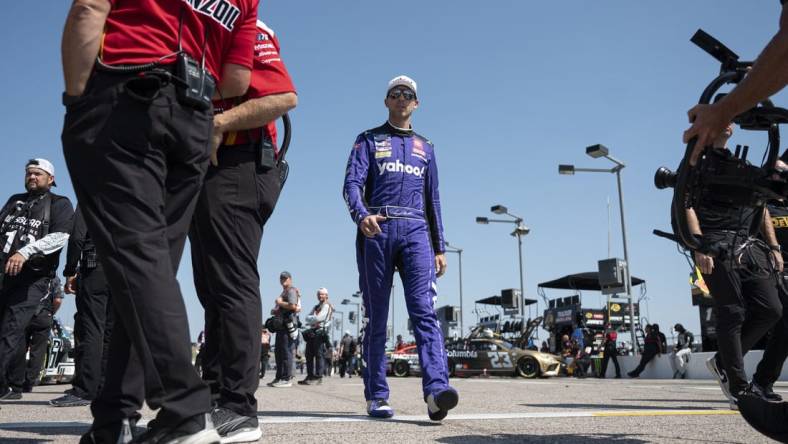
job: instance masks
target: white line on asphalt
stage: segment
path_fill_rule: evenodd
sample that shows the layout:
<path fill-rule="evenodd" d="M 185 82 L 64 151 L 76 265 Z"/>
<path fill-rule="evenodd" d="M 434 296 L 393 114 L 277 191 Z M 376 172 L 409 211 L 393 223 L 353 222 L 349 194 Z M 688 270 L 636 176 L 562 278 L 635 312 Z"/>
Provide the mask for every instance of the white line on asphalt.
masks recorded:
<path fill-rule="evenodd" d="M 688 415 L 717 415 L 738 414 L 734 411 L 705 409 L 699 410 L 688 409 L 636 411 L 621 409 L 611 409 L 596 411 L 552 412 L 489 413 L 485 414 L 460 414 L 450 415 L 445 421 L 494 420 L 560 418 L 601 417 Z M 262 415 L 258 417 L 261 423 L 266 424 L 321 423 L 341 423 L 379 421 L 386 422 L 428 422 L 426 415 L 399 415 L 390 419 L 376 419 L 363 415 L 325 416 L 271 417 Z M 0 430 L 37 429 L 86 429 L 90 426 L 90 422 L 68 421 L 61 422 L 33 422 L 0 424 Z M 142 421 L 137 425 L 145 426 L 148 421 Z"/>

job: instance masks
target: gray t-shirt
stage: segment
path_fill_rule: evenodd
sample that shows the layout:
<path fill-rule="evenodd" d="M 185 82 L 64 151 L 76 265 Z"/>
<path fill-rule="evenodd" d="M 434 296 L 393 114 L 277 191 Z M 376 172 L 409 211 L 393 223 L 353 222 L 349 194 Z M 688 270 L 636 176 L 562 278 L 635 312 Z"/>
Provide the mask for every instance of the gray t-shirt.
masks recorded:
<path fill-rule="evenodd" d="M 289 287 L 288 289 L 284 290 L 280 295 L 283 301 L 291 304 L 298 305 L 299 303 L 299 299 L 298 290 L 294 287 Z M 292 313 L 292 311 L 282 308 L 283 313 Z"/>

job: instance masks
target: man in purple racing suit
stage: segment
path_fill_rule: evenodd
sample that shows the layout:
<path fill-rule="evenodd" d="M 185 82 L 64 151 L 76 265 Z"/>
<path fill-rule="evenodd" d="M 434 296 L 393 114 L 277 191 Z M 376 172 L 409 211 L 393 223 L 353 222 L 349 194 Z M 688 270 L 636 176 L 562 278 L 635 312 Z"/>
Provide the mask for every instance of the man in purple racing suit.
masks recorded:
<path fill-rule="evenodd" d="M 389 389 L 386 379 L 385 346 L 390 294 L 394 270 L 398 268 L 403 283 L 407 309 L 412 323 L 422 369 L 423 392 L 430 420 L 442 420 L 458 402 L 458 393 L 448 385 L 447 360 L 443 338 L 434 308 L 437 297 L 435 280 L 446 271 L 436 160 L 433 144 L 411 130 L 411 115 L 418 105 L 416 82 L 405 76 L 399 76 L 389 81 L 385 103 L 389 111 L 388 121 L 380 127 L 366 131 L 357 138 L 349 158 L 344 185 L 344 196 L 353 220 L 359 228 L 356 244 L 364 313 L 362 340 L 363 375 L 368 415 L 375 417 L 390 418 L 395 413 L 388 403 Z"/>

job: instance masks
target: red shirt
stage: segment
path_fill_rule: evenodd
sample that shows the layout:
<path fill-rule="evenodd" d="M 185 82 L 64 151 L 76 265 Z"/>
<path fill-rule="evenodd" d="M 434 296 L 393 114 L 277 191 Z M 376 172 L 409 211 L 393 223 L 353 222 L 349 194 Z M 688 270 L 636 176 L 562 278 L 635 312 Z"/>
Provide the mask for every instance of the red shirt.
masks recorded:
<path fill-rule="evenodd" d="M 223 63 L 232 63 L 252 69 L 253 43 L 258 0 L 110 0 L 112 7 L 106 22 L 100 55 L 103 62 L 109 65 L 141 65 L 155 61 L 178 50 L 179 23 L 182 16 L 181 44 L 184 51 L 197 61 L 202 59 L 204 47 L 206 51 L 205 60 L 206 68 L 220 83 Z M 175 63 L 175 56 L 162 60 L 163 64 Z"/>
<path fill-rule="evenodd" d="M 273 30 L 261 21 L 257 19 L 257 29 L 254 41 L 254 60 L 251 81 L 246 95 L 236 103 L 241 103 L 247 100 L 277 94 L 295 92 L 295 88 L 286 68 L 280 57 L 280 44 Z M 248 130 L 229 132 L 223 141 L 223 145 L 239 145 L 260 139 L 260 128 Z M 264 128 L 276 147 L 276 137 L 277 133 L 275 122 L 269 122 Z M 233 107 L 236 102 L 235 100 L 226 100 L 215 103 L 218 112 L 225 111 Z"/>

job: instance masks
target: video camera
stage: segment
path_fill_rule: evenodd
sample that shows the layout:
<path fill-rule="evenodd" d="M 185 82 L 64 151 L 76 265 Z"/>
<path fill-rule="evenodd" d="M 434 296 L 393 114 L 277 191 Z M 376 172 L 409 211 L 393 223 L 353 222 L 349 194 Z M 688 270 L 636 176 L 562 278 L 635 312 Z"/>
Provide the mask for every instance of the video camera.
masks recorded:
<path fill-rule="evenodd" d="M 688 163 L 698 138 L 690 139 L 678 168 L 675 172 L 661 166 L 655 173 L 654 182 L 657 189 L 673 188 L 674 192 L 671 208 L 671 219 L 674 235 L 654 230 L 655 234 L 678 242 L 682 247 L 692 250 L 709 251 L 709 246 L 705 245 L 702 238 L 691 233 L 685 209 L 697 206 L 702 199 L 709 198 L 721 204 L 756 208 L 765 206 L 768 201 L 788 197 L 788 174 L 775 170 L 780 148 L 779 125 L 788 123 L 788 110 L 776 107 L 767 99 L 755 107 L 735 117 L 733 122 L 744 130 L 767 131 L 768 143 L 764 164 L 755 166 L 746 159 L 750 148 L 737 146 L 734 153 L 721 150 L 711 150 L 706 147 L 702 156 L 694 166 Z M 721 99 L 725 94 L 716 94 L 719 89 L 728 84 L 738 84 L 745 76 L 752 63 L 739 61 L 739 56 L 703 30 L 698 30 L 690 40 L 721 63 L 720 74 L 704 89 L 698 104 L 708 104 Z"/>

